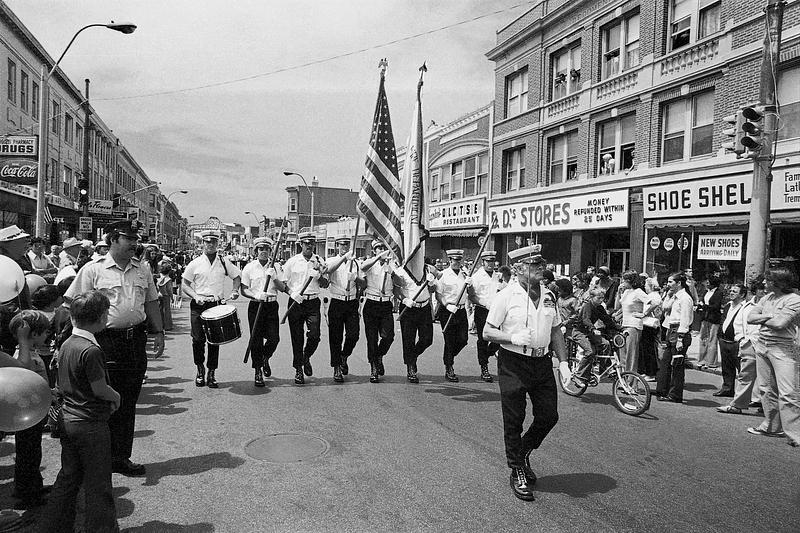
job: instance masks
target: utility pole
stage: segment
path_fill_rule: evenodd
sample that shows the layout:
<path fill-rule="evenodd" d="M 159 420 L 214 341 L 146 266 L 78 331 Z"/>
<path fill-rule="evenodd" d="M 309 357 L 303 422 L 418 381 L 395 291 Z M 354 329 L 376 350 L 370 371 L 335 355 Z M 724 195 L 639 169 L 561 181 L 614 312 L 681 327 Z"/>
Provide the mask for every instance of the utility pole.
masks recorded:
<path fill-rule="evenodd" d="M 85 78 L 85 98 L 83 104 L 84 111 L 83 150 L 83 177 L 89 185 L 87 187 L 88 191 L 91 191 L 91 170 L 89 164 L 89 152 L 90 130 L 90 118 L 91 112 L 89 102 L 89 90 L 90 80 Z M 89 217 L 88 203 L 84 203 L 82 207 L 82 217 Z M 90 197 L 90 192 L 87 192 L 87 197 Z"/>
<path fill-rule="evenodd" d="M 765 12 L 765 37 L 763 46 L 760 82 L 759 100 L 764 109 L 764 124 L 760 149 L 754 159 L 754 165 L 747 245 L 745 278 L 747 283 L 764 272 L 768 265 L 771 232 L 770 221 L 770 202 L 772 175 L 773 149 L 777 133 L 778 121 L 775 90 L 777 83 L 775 75 L 778 69 L 784 6 L 785 0 L 768 0 Z"/>

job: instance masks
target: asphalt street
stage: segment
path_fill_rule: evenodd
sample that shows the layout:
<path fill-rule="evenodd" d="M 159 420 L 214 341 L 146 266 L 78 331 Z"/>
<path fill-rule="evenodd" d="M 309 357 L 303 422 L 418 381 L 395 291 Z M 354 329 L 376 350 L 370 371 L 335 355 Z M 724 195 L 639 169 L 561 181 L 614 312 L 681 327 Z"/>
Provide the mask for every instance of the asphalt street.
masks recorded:
<path fill-rule="evenodd" d="M 498 385 L 479 381 L 474 337 L 456 360 L 457 385 L 444 381 L 440 327 L 435 325 L 435 344 L 419 359 L 420 384 L 406 383 L 399 332 L 386 360 L 387 375 L 381 384 L 370 384 L 363 334 L 350 361 L 350 374 L 342 385 L 333 383 L 324 320 L 322 342 L 313 359 L 314 374 L 303 387 L 294 385 L 288 325 L 281 326 L 281 343 L 272 361 L 273 375 L 262 390 L 253 386 L 251 368 L 242 364 L 247 336 L 222 347 L 217 390 L 195 387 L 187 307 L 175 312 L 175 329 L 168 333 L 165 355 L 151 360 L 139 404 L 133 460 L 146 464 L 147 476 L 132 479 L 115 474 L 113 480 L 120 526 L 130 532 L 381 531 L 755 531 L 797 531 L 800 518 L 800 454 L 783 440 L 749 435 L 745 428 L 759 424 L 757 416 L 718 414 L 713 407 L 724 403 L 710 394 L 719 387 L 719 376 L 688 370 L 685 402 L 681 405 L 656 402 L 642 417 L 630 417 L 615 409 L 608 381 L 578 399 L 559 394 L 560 422 L 532 458 L 538 478 L 535 503 L 517 500 L 510 491 L 503 444 Z M 13 508 L 13 439 L 0 442 L 0 509 Z M 60 443 L 45 435 L 43 473 L 47 484 L 53 483 L 59 468 Z M 270 439 L 273 462 L 248 455 L 267 436 L 293 434 L 292 440 Z M 319 455 L 309 459 L 285 463 L 305 450 Z M 246 322 L 246 302 L 238 301 L 238 316 Z M 496 376 L 496 361 L 489 365 Z"/>

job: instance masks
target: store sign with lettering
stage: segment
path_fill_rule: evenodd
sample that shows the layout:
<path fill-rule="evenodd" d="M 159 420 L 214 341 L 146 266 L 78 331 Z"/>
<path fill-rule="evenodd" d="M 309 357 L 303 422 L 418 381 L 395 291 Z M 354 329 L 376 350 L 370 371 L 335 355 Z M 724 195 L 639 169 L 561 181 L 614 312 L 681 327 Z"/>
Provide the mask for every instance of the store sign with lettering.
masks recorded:
<path fill-rule="evenodd" d="M 556 198 L 546 200 L 530 201 L 490 207 L 490 220 L 497 216 L 499 227 L 492 231 L 495 233 L 515 233 L 587 230 L 614 228 L 627 228 L 629 217 L 629 200 L 628 189 Z"/>
<path fill-rule="evenodd" d="M 434 204 L 429 207 L 429 229 L 442 229 L 464 227 L 472 227 L 486 225 L 485 210 L 486 200 L 485 196 L 468 200 L 442 204 Z"/>
<path fill-rule="evenodd" d="M 749 212 L 752 192 L 752 173 L 686 182 L 681 182 L 660 186 L 644 188 L 644 219 L 736 214 Z M 800 167 L 774 169 L 771 193 L 771 209 L 775 211 L 800 208 Z"/>
<path fill-rule="evenodd" d="M 12 135 L 0 138 L 0 157 L 20 157 L 36 159 L 38 155 L 38 137 L 34 135 L 30 136 L 16 136 Z"/>
<path fill-rule="evenodd" d="M 110 215 L 112 211 L 113 205 L 113 201 L 111 200 L 91 199 L 88 204 L 88 209 L 90 213 L 94 213 L 101 214 Z"/>
<path fill-rule="evenodd" d="M 0 158 L 0 180 L 19 185 L 24 185 L 33 186 L 37 185 L 38 168 L 38 164 L 36 160 L 32 160 L 8 158 Z"/>
<path fill-rule="evenodd" d="M 715 234 L 711 235 L 698 235 L 697 259 L 704 260 L 731 261 L 737 261 L 741 260 L 743 238 L 743 234 Z"/>

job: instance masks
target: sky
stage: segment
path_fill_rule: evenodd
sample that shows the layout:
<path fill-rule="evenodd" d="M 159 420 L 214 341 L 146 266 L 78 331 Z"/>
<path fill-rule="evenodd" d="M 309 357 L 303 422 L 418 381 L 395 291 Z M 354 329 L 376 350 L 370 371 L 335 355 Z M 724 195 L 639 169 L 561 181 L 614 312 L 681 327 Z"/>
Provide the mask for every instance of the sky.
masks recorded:
<path fill-rule="evenodd" d="M 423 122 L 444 124 L 487 104 L 494 98 L 494 64 L 484 56 L 496 43 L 496 32 L 535 4 L 521 0 L 480 1 L 476 0 L 317 0 L 227 0 L 71 0 L 5 0 L 53 58 L 57 58 L 77 30 L 89 23 L 132 22 L 139 27 L 130 36 L 97 27 L 81 33 L 59 66 L 80 89 L 85 78 L 91 79 L 90 99 L 94 108 L 165 195 L 182 188 L 190 192 L 171 196 L 181 213 L 194 224 L 214 215 L 223 221 L 251 225 L 256 222 L 246 211 L 269 217 L 283 216 L 287 208 L 286 187 L 300 183 L 299 177 L 284 177 L 284 170 L 301 173 L 309 182 L 316 175 L 321 186 L 359 188 L 377 95 L 379 59 L 387 57 L 386 87 L 396 144 L 404 147 L 409 133 L 420 64 L 427 63 L 423 93 Z"/>

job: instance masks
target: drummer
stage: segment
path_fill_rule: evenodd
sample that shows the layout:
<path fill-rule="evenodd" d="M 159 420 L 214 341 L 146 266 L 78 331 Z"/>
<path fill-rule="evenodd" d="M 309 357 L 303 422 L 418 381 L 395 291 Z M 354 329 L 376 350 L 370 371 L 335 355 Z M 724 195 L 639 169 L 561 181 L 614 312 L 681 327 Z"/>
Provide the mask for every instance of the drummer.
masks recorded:
<path fill-rule="evenodd" d="M 247 264 L 241 272 L 241 293 L 251 299 L 248 308 L 248 319 L 250 330 L 252 365 L 255 373 L 254 382 L 255 387 L 264 387 L 264 377 L 271 377 L 271 370 L 268 359 L 274 354 L 279 342 L 279 325 L 277 293 L 285 291 L 285 285 L 279 278 L 282 274 L 280 263 L 270 264 L 274 242 L 268 237 L 255 238 L 253 243 L 257 259 Z M 269 287 L 264 287 L 268 277 L 270 281 Z"/>
<path fill-rule="evenodd" d="M 206 340 L 201 321 L 201 313 L 222 303 L 226 277 L 233 279 L 233 290 L 229 296 L 230 301 L 238 298 L 240 285 L 240 270 L 226 258 L 216 252 L 221 233 L 212 229 L 200 232 L 204 248 L 203 253 L 188 264 L 182 276 L 182 286 L 184 293 L 191 297 L 190 316 L 193 355 L 197 371 L 195 383 L 198 388 L 206 385 L 210 388 L 219 388 L 214 373 L 218 366 L 219 346 L 208 344 L 208 371 L 205 375 L 204 359 Z"/>

